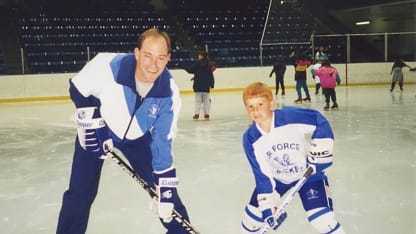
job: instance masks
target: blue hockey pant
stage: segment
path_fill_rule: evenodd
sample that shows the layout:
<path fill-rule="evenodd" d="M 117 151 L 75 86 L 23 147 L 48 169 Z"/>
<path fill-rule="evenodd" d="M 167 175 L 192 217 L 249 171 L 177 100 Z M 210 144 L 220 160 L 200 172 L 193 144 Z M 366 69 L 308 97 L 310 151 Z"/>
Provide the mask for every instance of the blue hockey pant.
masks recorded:
<path fill-rule="evenodd" d="M 101 171 L 104 160 L 99 159 L 91 155 L 82 149 L 77 138 L 75 144 L 75 151 L 74 153 L 69 188 L 64 192 L 62 205 L 58 221 L 57 230 L 57 234 L 82 234 L 86 233 L 89 216 L 91 206 L 97 194 Z M 144 136 L 136 140 L 121 144 L 115 146 L 123 152 L 130 164 L 140 177 L 144 179 L 148 184 L 154 186 L 153 170 L 152 165 L 152 154 L 150 148 L 151 139 L 150 134 L 145 134 Z M 188 233 L 175 219 L 169 223 L 165 223 L 161 221 L 163 225 L 167 230 L 167 234 L 183 234 Z M 174 208 L 187 220 L 189 220 L 186 210 L 180 199 L 178 194 L 174 192 Z M 138 216 L 137 220 L 139 223 L 140 219 Z M 116 223 L 111 225 L 118 225 Z"/>
<path fill-rule="evenodd" d="M 310 97 L 309 91 L 308 89 L 306 80 L 297 80 L 296 83 L 296 89 L 298 97 L 298 98 L 302 98 L 302 94 L 301 89 L 303 88 L 304 91 L 307 99 L 308 98 Z"/>

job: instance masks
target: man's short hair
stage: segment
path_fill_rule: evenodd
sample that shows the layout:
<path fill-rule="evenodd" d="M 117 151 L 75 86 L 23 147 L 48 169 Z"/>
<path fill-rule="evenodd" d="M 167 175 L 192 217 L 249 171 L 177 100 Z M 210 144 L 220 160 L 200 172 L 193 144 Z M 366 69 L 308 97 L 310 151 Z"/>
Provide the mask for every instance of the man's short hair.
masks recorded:
<path fill-rule="evenodd" d="M 152 28 L 145 31 L 139 36 L 138 43 L 138 49 L 141 49 L 143 43 L 146 38 L 151 37 L 160 37 L 164 38 L 167 44 L 169 54 L 171 50 L 171 40 L 168 34 L 156 28 Z"/>

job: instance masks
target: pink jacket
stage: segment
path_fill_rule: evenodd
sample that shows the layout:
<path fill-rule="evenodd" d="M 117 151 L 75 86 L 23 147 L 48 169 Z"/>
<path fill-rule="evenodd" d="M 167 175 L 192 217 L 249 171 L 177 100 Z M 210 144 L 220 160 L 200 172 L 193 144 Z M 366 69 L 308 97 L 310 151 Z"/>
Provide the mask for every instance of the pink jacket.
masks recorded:
<path fill-rule="evenodd" d="M 317 75 L 320 79 L 321 86 L 324 88 L 335 88 L 337 83 L 340 83 L 340 80 L 339 75 L 336 69 L 333 67 L 332 67 L 323 66 L 316 70 L 315 71 L 315 75 Z"/>

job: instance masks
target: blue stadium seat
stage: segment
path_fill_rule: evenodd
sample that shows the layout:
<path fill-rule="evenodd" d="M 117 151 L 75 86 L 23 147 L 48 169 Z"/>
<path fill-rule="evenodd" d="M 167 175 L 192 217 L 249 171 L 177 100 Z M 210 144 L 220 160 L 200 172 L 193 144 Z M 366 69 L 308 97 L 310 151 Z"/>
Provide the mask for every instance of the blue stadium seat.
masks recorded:
<path fill-rule="evenodd" d="M 157 27 L 173 35 L 172 41 L 175 46 L 175 34 L 170 32 L 172 27 L 167 23 L 163 17 L 153 12 L 131 11 L 119 11 L 106 12 L 99 11 L 93 12 L 78 13 L 73 15 L 52 15 L 42 14 L 34 16 L 22 16 L 18 21 L 20 40 L 26 54 L 29 68 L 35 73 L 76 72 L 87 62 L 87 48 L 89 48 L 91 58 L 100 52 L 131 52 L 137 44 L 137 38 L 139 34 L 150 27 Z M 188 53 L 181 53 L 177 56 L 183 56 L 188 57 Z"/>
<path fill-rule="evenodd" d="M 0 48 L 0 74 L 5 74 L 7 72 L 7 68 L 5 62 L 3 51 Z"/>

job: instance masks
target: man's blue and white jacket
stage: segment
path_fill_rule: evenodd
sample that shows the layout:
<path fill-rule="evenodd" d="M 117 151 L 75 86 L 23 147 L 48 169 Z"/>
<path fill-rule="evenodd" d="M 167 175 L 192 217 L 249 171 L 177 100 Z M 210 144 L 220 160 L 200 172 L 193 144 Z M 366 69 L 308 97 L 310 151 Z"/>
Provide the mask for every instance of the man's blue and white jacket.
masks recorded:
<path fill-rule="evenodd" d="M 95 106 L 99 107 L 100 112 L 111 132 L 112 138 L 115 145 L 122 144 L 138 139 L 150 131 L 152 138 L 151 144 L 152 158 L 152 163 L 154 171 L 160 173 L 173 169 L 172 141 L 176 132 L 177 120 L 181 104 L 179 94 L 179 90 L 174 81 L 169 71 L 165 68 L 162 73 L 146 96 L 142 97 L 137 93 L 135 77 L 136 61 L 134 54 L 104 53 L 100 53 L 93 59 L 74 77 L 70 81 L 70 95 L 77 108 Z"/>

